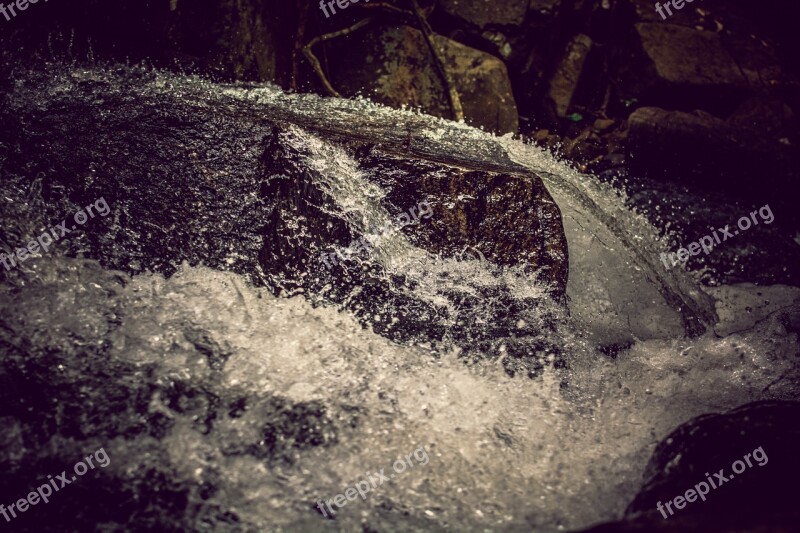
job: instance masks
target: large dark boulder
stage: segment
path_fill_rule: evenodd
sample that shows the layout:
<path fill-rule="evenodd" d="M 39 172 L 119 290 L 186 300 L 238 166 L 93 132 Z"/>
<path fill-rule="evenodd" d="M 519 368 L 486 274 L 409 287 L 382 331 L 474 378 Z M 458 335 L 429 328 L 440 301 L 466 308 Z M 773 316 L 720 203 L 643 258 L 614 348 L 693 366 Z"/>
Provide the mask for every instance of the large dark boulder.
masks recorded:
<path fill-rule="evenodd" d="M 656 177 L 668 177 L 673 180 L 698 181 L 705 185 L 723 185 L 727 188 L 748 191 L 763 190 L 765 184 L 770 185 L 769 190 L 792 181 L 797 175 L 797 157 L 791 147 L 765 136 L 756 123 L 746 129 L 741 126 L 744 119 L 732 118 L 732 124 L 703 111 L 688 112 L 672 111 L 655 107 L 642 107 L 633 112 L 628 119 L 629 134 L 628 139 L 632 170 L 638 174 Z"/>
<path fill-rule="evenodd" d="M 148 270 L 171 275 L 183 261 L 236 272 L 278 294 L 304 294 L 317 304 L 345 306 L 367 325 L 395 340 L 439 343 L 448 340 L 463 348 L 479 350 L 508 339 L 507 371 L 535 374 L 557 349 L 543 340 L 555 323 L 542 310 L 564 301 L 569 259 L 559 211 L 537 176 L 489 159 L 480 164 L 479 145 L 457 155 L 437 149 L 429 157 L 414 156 L 413 125 L 342 123 L 342 115 L 332 108 L 329 117 L 298 112 L 290 119 L 283 103 L 260 97 L 259 89 L 225 88 L 148 72 L 123 70 L 119 73 L 75 72 L 22 79 L 6 101 L 3 138 L 7 156 L 3 171 L 10 179 L 23 182 L 38 177 L 48 208 L 38 215 L 41 224 L 63 218 L 102 196 L 114 209 L 116 216 L 98 220 L 70 239 L 68 251 L 98 259 L 104 266 L 133 274 Z M 485 258 L 484 266 L 539 280 L 540 296 L 523 296 L 506 283 L 465 276 L 463 290 L 445 290 L 439 281 L 468 266 L 458 259 L 467 250 Z M 359 241 L 371 243 L 376 250 L 324 261 Z M 396 221 L 424 202 L 430 213 L 409 225 Z M 26 236 L 9 231 L 5 241 L 14 248 L 24 244 Z M 365 191 L 358 203 L 336 192 L 345 188 Z M 335 124 L 343 130 L 360 130 L 367 138 L 327 131 Z"/>
<path fill-rule="evenodd" d="M 800 457 L 796 454 L 800 443 L 800 402 L 766 401 L 746 405 L 723 414 L 703 415 L 687 422 L 668 435 L 656 448 L 644 474 L 645 484 L 627 509 L 625 520 L 592 528 L 586 532 L 601 533 L 638 531 L 783 532 L 795 531 L 798 518 L 795 485 L 800 472 Z M 682 510 L 671 506 L 674 514 L 659 511 L 656 505 L 672 501 L 702 483 L 707 484 L 700 491 L 708 490 L 704 502 L 696 493 L 688 495 L 690 502 L 684 502 Z M 708 477 L 714 481 L 715 487 L 709 487 Z M 716 476 L 721 470 L 723 480 Z"/>
<path fill-rule="evenodd" d="M 745 85 L 746 81 L 733 59 L 723 46 L 719 35 L 709 32 L 696 30 L 676 25 L 652 23 L 640 23 L 635 26 L 642 47 L 652 64 L 653 74 L 658 82 L 669 84 L 686 85 L 701 87 L 718 87 L 728 85 L 740 86 Z"/>
<path fill-rule="evenodd" d="M 620 96 L 624 99 L 636 98 L 645 104 L 686 110 L 687 105 L 712 111 L 729 112 L 750 91 L 749 83 L 717 33 L 663 22 L 635 23 L 632 37 L 620 52 L 627 58 L 620 61 L 619 68 L 621 77 Z"/>
<path fill-rule="evenodd" d="M 761 516 L 773 513 L 796 512 L 795 496 L 791 488 L 800 473 L 800 459 L 796 452 L 800 443 L 800 402 L 759 402 L 741 407 L 724 414 L 703 415 L 684 424 L 668 435 L 656 449 L 645 471 L 646 484 L 626 510 L 628 516 L 657 513 L 656 502 L 670 500 L 703 481 L 707 481 L 706 471 L 717 481 L 713 474 L 724 468 L 723 477 L 731 479 L 710 492 L 705 502 L 698 500 L 695 505 L 687 505 L 679 514 L 690 514 L 708 519 L 716 515 Z M 741 474 L 734 474 L 732 464 L 756 449 L 762 450 L 748 461 L 752 466 L 745 468 Z"/>

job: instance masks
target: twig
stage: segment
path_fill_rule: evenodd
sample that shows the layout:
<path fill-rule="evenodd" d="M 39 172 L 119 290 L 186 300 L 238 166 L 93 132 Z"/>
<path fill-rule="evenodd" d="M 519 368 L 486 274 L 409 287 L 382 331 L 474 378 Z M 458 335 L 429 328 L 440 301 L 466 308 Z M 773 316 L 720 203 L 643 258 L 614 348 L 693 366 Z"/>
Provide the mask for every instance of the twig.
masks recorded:
<path fill-rule="evenodd" d="M 409 22 L 413 23 L 416 22 L 416 15 L 414 11 L 401 8 L 387 2 L 374 2 L 370 3 L 357 4 L 359 5 L 357 7 L 364 9 L 379 9 L 402 15 L 410 19 Z M 423 18 L 427 19 L 435 9 L 436 4 L 434 3 L 428 7 L 422 9 Z"/>
<path fill-rule="evenodd" d="M 452 112 L 454 120 L 461 122 L 465 119 L 459 96 L 454 83 L 443 61 L 443 53 L 437 46 L 434 39 L 434 33 L 417 1 L 418 0 L 410 0 L 419 25 L 434 59 L 434 63 L 442 79 L 449 97 Z"/>
<path fill-rule="evenodd" d="M 415 17 L 433 57 L 433 61 L 438 73 L 441 77 L 450 101 L 450 105 L 454 120 L 463 121 L 464 115 L 459 96 L 454 83 L 444 63 L 443 53 L 437 46 L 434 39 L 435 34 L 427 21 L 426 17 L 431 13 L 433 6 L 426 10 L 421 9 L 417 0 L 411 0 L 413 11 L 406 10 L 386 2 L 375 2 L 371 4 L 359 4 L 361 8 L 384 10 L 410 17 Z M 324 72 L 320 63 L 312 49 L 315 44 L 349 34 L 369 24 L 373 19 L 368 17 L 344 29 L 318 36 L 313 39 L 302 48 L 303 53 L 306 57 L 325 88 L 330 95 L 336 97 L 343 97 L 340 93 L 334 89 Z"/>
<path fill-rule="evenodd" d="M 357 4 L 357 6 L 363 9 L 384 9 L 388 11 L 399 13 L 411 17 L 415 16 L 412 11 L 403 9 L 396 6 L 387 2 L 375 2 L 369 3 Z"/>
<path fill-rule="evenodd" d="M 303 52 L 306 57 L 319 77 L 325 88 L 331 96 L 342 98 L 342 95 L 334 89 L 328 80 L 317 57 L 313 53 L 312 48 L 315 44 L 329 40 L 337 37 L 346 35 L 355 31 L 363 27 L 372 22 L 372 18 L 365 18 L 351 26 L 338 31 L 325 34 L 316 37 L 303 47 Z"/>

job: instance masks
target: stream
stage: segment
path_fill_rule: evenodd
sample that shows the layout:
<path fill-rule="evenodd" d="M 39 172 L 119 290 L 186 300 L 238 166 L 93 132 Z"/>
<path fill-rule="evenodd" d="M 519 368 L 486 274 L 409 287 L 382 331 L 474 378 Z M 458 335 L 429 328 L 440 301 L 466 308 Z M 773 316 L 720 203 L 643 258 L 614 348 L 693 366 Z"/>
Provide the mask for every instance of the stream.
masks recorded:
<path fill-rule="evenodd" d="M 478 163 L 489 171 L 513 169 L 538 175 L 560 210 L 570 255 L 565 305 L 551 300 L 535 269 L 496 263 L 476 255 L 436 254 L 414 242 L 414 224 L 377 241 L 365 261 L 396 291 L 441 312 L 428 320 L 443 332 L 433 340 L 423 335 L 391 336 L 381 324 L 405 323 L 409 311 L 385 306 L 373 319 L 348 304 L 367 286 L 348 287 L 341 298 L 329 298 L 330 278 L 310 288 L 245 263 L 274 235 L 248 237 L 250 244 L 212 251 L 220 261 L 191 261 L 176 252 L 160 268 L 103 252 L 103 245 L 138 240 L 130 228 L 149 231 L 132 210 L 107 195 L 111 215 L 6 274 L 0 289 L 0 351 L 5 359 L 4 445 L 9 450 L 42 446 L 32 467 L 9 474 L 11 492 L 22 494 L 45 472 L 59 471 L 101 445 L 111 459 L 110 467 L 87 475 L 47 511 L 69 514 L 68 504 L 77 506 L 74 523 L 115 524 L 117 508 L 163 530 L 266 531 L 568 531 L 619 518 L 641 486 L 643 470 L 656 445 L 677 426 L 697 415 L 726 410 L 755 400 L 796 398 L 798 340 L 772 312 L 798 302 L 800 289 L 785 286 L 725 285 L 709 289 L 691 272 L 665 270 L 658 259 L 665 242 L 643 216 L 627 208 L 625 194 L 576 171 L 537 146 L 438 119 L 367 103 L 289 94 L 273 86 L 215 85 L 195 78 L 146 73 L 135 92 L 144 102 L 163 93 L 200 108 L 205 100 L 242 103 L 287 126 L 281 135 L 336 208 L 320 208 L 364 234 L 393 221 L 378 171 L 365 169 L 339 139 L 407 138 L 408 153 L 434 160 L 450 155 L 449 165 Z M 59 191 L 46 164 L 33 160 L 27 169 L 46 177 L 32 181 L 5 174 L 2 181 L 3 243 L 37 233 L 82 205 L 72 193 Z M 113 71 L 60 72 L 46 84 L 21 81 L 11 109 L 34 133 L 49 115 L 26 100 L 67 98 L 80 86 L 96 86 L 112 100 L 123 101 L 131 94 Z M 331 499 L 383 468 L 394 477 L 324 517 L 316 503 Z M 509 374 L 506 353 L 522 341 L 542 363 L 532 377 Z M 391 465 L 422 447 L 430 460 L 399 473 Z M 99 159 L 80 175 L 95 196 L 105 168 Z M 239 153 L 196 154 L 211 169 L 213 156 L 232 160 L 257 151 L 245 138 Z M 156 180 L 142 184 L 168 200 L 178 185 Z M 480 326 L 481 335 L 463 343 L 462 321 Z M 513 324 L 504 324 L 507 302 L 514 303 Z M 230 192 L 243 205 L 257 200 L 241 192 Z M 208 126 L 224 129 L 235 114 L 231 114 Z M 200 221 L 199 235 L 216 230 L 213 223 Z M 306 232 L 300 217 L 284 227 Z M 225 189 L 225 173 L 207 173 Z M 23 390 L 20 379 L 36 385 L 38 391 Z M 119 118 L 107 115 L 110 130 Z M 231 214 L 232 233 L 240 220 Z"/>

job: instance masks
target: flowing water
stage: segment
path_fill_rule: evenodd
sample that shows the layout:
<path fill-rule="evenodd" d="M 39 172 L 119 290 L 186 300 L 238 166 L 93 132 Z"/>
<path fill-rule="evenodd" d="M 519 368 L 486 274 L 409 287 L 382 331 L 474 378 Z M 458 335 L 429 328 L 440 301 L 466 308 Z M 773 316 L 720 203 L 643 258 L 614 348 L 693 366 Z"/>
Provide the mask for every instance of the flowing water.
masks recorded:
<path fill-rule="evenodd" d="M 672 429 L 695 415 L 730 408 L 756 399 L 792 397 L 791 380 L 797 375 L 798 339 L 775 317 L 756 323 L 767 311 L 748 312 L 760 291 L 777 293 L 766 310 L 790 303 L 800 291 L 788 288 L 725 287 L 714 292 L 721 322 L 698 337 L 686 337 L 682 312 L 665 292 L 664 285 L 683 295 L 703 317 L 713 316 L 714 301 L 695 286 L 692 277 L 658 271 L 657 234 L 641 217 L 625 208 L 618 193 L 575 171 L 540 149 L 509 138 L 498 139 L 477 130 L 362 102 L 329 101 L 331 117 L 360 114 L 377 121 L 413 121 L 421 136 L 445 145 L 471 139 L 540 174 L 562 211 L 570 250 L 569 314 L 548 302 L 534 276 L 514 268 L 500 268 L 480 259 L 444 259 L 412 246 L 399 232 L 377 244 L 373 255 L 387 270 L 413 278 L 415 297 L 438 305 L 450 305 L 443 292 L 473 292 L 496 285 L 541 303 L 523 318 L 536 324 L 544 307 L 559 318 L 556 337 L 569 369 L 549 369 L 538 378 L 508 377 L 501 364 L 505 348 L 501 338 L 482 359 L 467 365 L 455 345 L 393 342 L 364 327 L 342 306 L 312 304 L 306 294 L 276 296 L 239 274 L 183 263 L 170 278 L 151 273 L 129 275 L 104 270 L 92 261 L 51 254 L 25 263 L 24 274 L 0 291 L 0 311 L 17 335 L 39 349 L 76 355 L 57 371 L 75 380 L 102 357 L 131 365 L 133 374 L 156 384 L 178 382 L 250 398 L 280 398 L 294 405 L 326 407 L 307 430 L 324 446 L 286 447 L 286 461 L 268 461 L 230 451 L 241 442 L 258 441 L 263 412 L 255 409 L 215 420 L 214 432 L 197 431 L 197 415 L 181 413 L 156 393 L 148 406 L 173 422 L 154 454 L 152 438 L 100 440 L 118 473 L 157 463 L 175 478 L 218 488 L 210 498 L 189 503 L 226 509 L 238 517 L 230 530 L 303 531 L 549 531 L 574 529 L 620 516 L 642 482 L 641 475 L 653 447 Z M 316 134 L 296 128 L 294 138 L 350 222 L 368 230 L 390 220 L 378 201 L 385 192 L 362 175 L 352 159 Z M 325 520 L 314 507 L 382 469 L 394 478 L 337 510 L 336 520 Z M 309 115 L 321 105 L 316 97 L 283 94 L 275 88 L 227 89 L 226 95 L 278 101 L 298 116 Z M 197 332 L 224 357 L 224 368 L 213 370 L 187 332 Z M 392 463 L 423 446 L 430 461 L 396 474 Z M 76 346 L 101 354 L 80 361 Z M 497 319 L 487 312 L 482 321 Z"/>

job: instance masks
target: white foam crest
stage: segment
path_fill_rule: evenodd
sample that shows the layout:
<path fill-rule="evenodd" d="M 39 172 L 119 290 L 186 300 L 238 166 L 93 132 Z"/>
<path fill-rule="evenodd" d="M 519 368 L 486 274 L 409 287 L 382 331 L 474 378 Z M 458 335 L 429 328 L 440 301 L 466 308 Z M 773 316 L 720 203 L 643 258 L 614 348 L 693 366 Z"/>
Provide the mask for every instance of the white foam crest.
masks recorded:
<path fill-rule="evenodd" d="M 224 371 L 225 386 L 275 394 L 299 402 L 321 400 L 335 413 L 344 404 L 361 410 L 360 423 L 350 431 L 342 431 L 335 447 L 304 451 L 297 466 L 270 473 L 253 458 L 230 459 L 226 466 L 231 473 L 225 490 L 247 492 L 248 498 L 236 501 L 241 514 L 254 522 L 295 526 L 307 517 L 301 502 L 331 498 L 348 486 L 424 444 L 432 462 L 408 472 L 371 494 L 366 502 L 356 501 L 343 508 L 336 523 L 344 530 L 357 526 L 365 516 L 386 524 L 382 503 L 391 501 L 436 524 L 446 523 L 457 529 L 581 527 L 595 521 L 613 518 L 638 487 L 643 467 L 655 444 L 677 425 L 696 415 L 765 397 L 764 390 L 793 364 L 782 356 L 796 347 L 794 336 L 776 333 L 774 325 L 720 340 L 709 336 L 695 340 L 653 340 L 639 343 L 617 360 L 579 357 L 579 347 L 568 347 L 574 371 L 566 394 L 551 372 L 536 380 L 507 378 L 499 362 L 483 362 L 468 368 L 450 352 L 437 359 L 419 347 L 400 346 L 362 328 L 347 312 L 313 307 L 301 297 L 279 298 L 247 285 L 239 275 L 183 266 L 171 280 L 152 275 L 137 276 L 125 291 L 131 296 L 112 354 L 118 358 L 162 364 L 165 374 L 195 381 L 208 373 L 181 336 L 188 326 L 200 328 L 232 352 Z M 207 448 L 194 430 L 177 428 L 171 436 L 177 449 L 192 450 L 174 458 L 189 472 L 205 461 L 199 450 Z"/>

